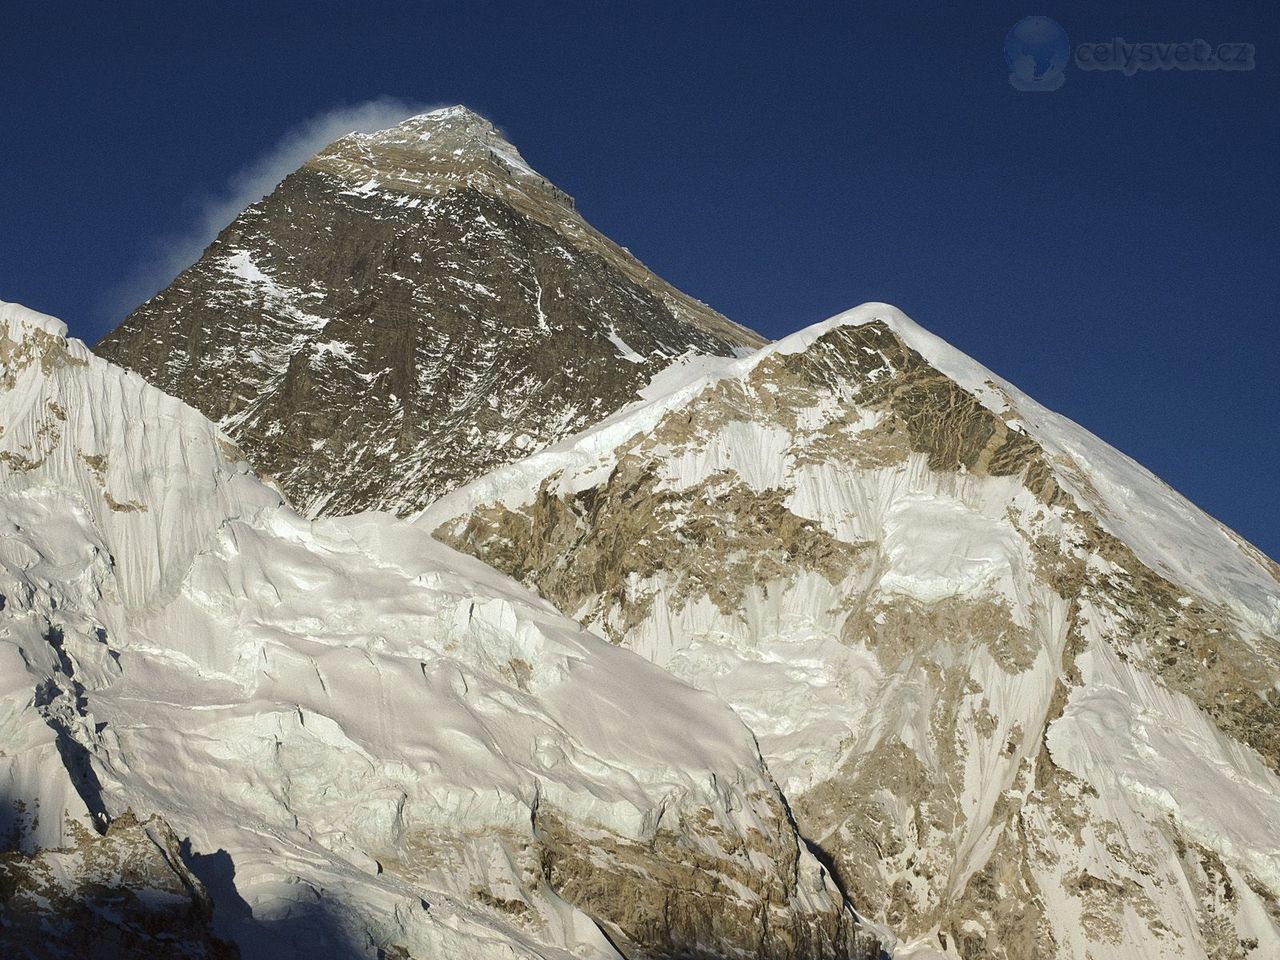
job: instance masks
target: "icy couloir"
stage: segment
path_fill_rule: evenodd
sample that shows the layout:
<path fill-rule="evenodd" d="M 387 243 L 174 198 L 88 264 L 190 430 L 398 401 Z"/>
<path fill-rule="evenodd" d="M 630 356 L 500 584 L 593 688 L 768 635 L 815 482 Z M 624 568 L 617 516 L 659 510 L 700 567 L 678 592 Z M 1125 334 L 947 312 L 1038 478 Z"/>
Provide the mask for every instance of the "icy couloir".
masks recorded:
<path fill-rule="evenodd" d="M 755 733 L 806 838 L 823 848 L 857 908 L 904 938 L 897 954 L 1014 960 L 1262 959 L 1280 953 L 1280 568 L 1129 459 L 1025 395 L 884 304 L 868 304 L 739 359 L 693 358 L 662 373 L 640 401 L 593 428 L 450 494 L 419 517 L 437 536 L 528 583 L 583 624 L 731 703 Z"/>
<path fill-rule="evenodd" d="M 53 921 L 90 900 L 96 874 L 76 866 L 124 848 L 138 899 L 161 903 L 186 876 L 195 906 L 212 896 L 214 929 L 248 956 L 378 955 L 531 958 L 674 956 L 793 958 L 875 956 L 878 948 L 801 840 L 749 732 L 731 711 L 628 651 L 603 643 L 508 578 L 431 540 L 426 530 L 383 514 L 311 523 L 250 471 L 234 446 L 200 413 L 90 353 L 55 320 L 6 303 L 0 306 L 0 707 L 2 804 L 11 845 L 38 852 L 23 868 L 30 877 L 57 871 L 61 900 L 45 904 Z M 172 875 L 148 865 L 171 846 L 180 837 L 184 860 Z M 0 913 L 0 940 L 19 936 L 11 913 Z M 95 847 L 91 833 L 109 825 L 116 842 Z"/>
<path fill-rule="evenodd" d="M 673 288 L 585 222 L 569 197 L 533 171 L 488 121 L 461 107 L 427 113 L 375 134 L 346 136 L 323 150 L 227 227 L 196 264 L 127 318 L 96 349 L 215 419 L 305 514 L 340 514 L 375 508 L 407 513 L 462 483 L 587 427 L 629 402 L 659 369 L 689 351 L 729 355 L 764 341 Z"/>

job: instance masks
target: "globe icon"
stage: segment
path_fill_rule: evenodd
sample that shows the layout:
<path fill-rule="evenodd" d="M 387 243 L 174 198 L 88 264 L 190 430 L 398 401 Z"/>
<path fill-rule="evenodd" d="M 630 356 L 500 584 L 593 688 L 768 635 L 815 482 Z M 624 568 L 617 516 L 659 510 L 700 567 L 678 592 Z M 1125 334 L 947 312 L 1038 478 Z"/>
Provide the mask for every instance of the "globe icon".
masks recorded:
<path fill-rule="evenodd" d="M 1065 81 L 1065 71 L 1070 55 L 1070 48 L 1066 31 L 1055 21 L 1045 16 L 1030 16 L 1021 20 L 1009 31 L 1004 44 L 1004 54 L 1010 71 L 1009 78 L 1011 85 L 1019 90 L 1045 92 L 1058 90 Z"/>

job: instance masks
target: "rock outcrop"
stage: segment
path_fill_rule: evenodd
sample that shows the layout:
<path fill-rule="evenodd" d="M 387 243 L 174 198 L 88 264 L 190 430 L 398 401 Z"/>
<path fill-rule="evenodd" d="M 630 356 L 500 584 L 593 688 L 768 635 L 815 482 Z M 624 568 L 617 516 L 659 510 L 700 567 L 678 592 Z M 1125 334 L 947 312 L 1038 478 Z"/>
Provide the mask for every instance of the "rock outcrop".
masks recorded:
<path fill-rule="evenodd" d="M 102 836 L 78 824 L 71 828 L 72 840 L 67 847 L 24 854 L 13 851 L 0 854 L 0 953 L 16 960 L 83 960 L 236 960 L 240 955 L 234 946 L 218 938 L 211 929 L 212 904 L 203 885 L 183 862 L 178 838 L 166 822 L 155 816 L 142 823 L 127 810 Z"/>

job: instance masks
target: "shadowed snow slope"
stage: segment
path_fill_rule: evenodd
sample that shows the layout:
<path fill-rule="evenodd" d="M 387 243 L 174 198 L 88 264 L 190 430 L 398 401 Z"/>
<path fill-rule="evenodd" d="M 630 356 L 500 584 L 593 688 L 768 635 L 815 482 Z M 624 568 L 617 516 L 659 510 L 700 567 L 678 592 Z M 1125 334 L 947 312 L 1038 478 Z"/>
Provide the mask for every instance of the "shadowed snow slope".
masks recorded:
<path fill-rule="evenodd" d="M 1128 458 L 1035 402 L 885 304 L 867 304 L 738 359 L 695 358 L 668 368 L 634 403 L 591 429 L 461 488 L 427 509 L 418 521 L 437 536 L 528 583 L 578 621 L 729 702 L 752 728 L 806 838 L 822 846 L 860 912 L 895 929 L 907 955 L 1014 959 L 1260 958 L 1280 954 L 1280 568 Z"/>
<path fill-rule="evenodd" d="M 800 842 L 748 729 L 726 707 L 623 649 L 606 644 L 506 577 L 433 541 L 425 529 L 381 514 L 309 523 L 249 470 L 235 448 L 201 414 L 91 354 L 53 319 L 4 303 L 0 308 L 0 658 L 0 765 L 8 827 L 24 849 L 60 847 L 122 815 L 160 816 L 184 839 L 215 900 L 214 925 L 248 956 L 358 955 L 545 958 L 643 956 L 858 957 L 876 950 L 822 868 Z"/>

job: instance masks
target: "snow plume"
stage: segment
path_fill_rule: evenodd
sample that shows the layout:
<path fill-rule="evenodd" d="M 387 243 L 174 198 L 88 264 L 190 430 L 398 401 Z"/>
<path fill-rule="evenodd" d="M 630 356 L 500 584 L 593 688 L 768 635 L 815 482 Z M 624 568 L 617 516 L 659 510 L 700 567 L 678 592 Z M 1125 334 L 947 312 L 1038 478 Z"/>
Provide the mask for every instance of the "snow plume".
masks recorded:
<path fill-rule="evenodd" d="M 342 105 L 310 118 L 288 131 L 270 150 L 244 165 L 222 188 L 200 200 L 192 226 L 158 241 L 131 273 L 104 296 L 103 311 L 106 328 L 114 327 L 126 314 L 173 281 L 177 274 L 197 260 L 205 248 L 244 208 L 269 194 L 282 179 L 334 140 L 353 132 L 372 132 L 390 127 L 409 117 L 435 108 L 430 105 L 386 96 L 353 105 Z"/>

